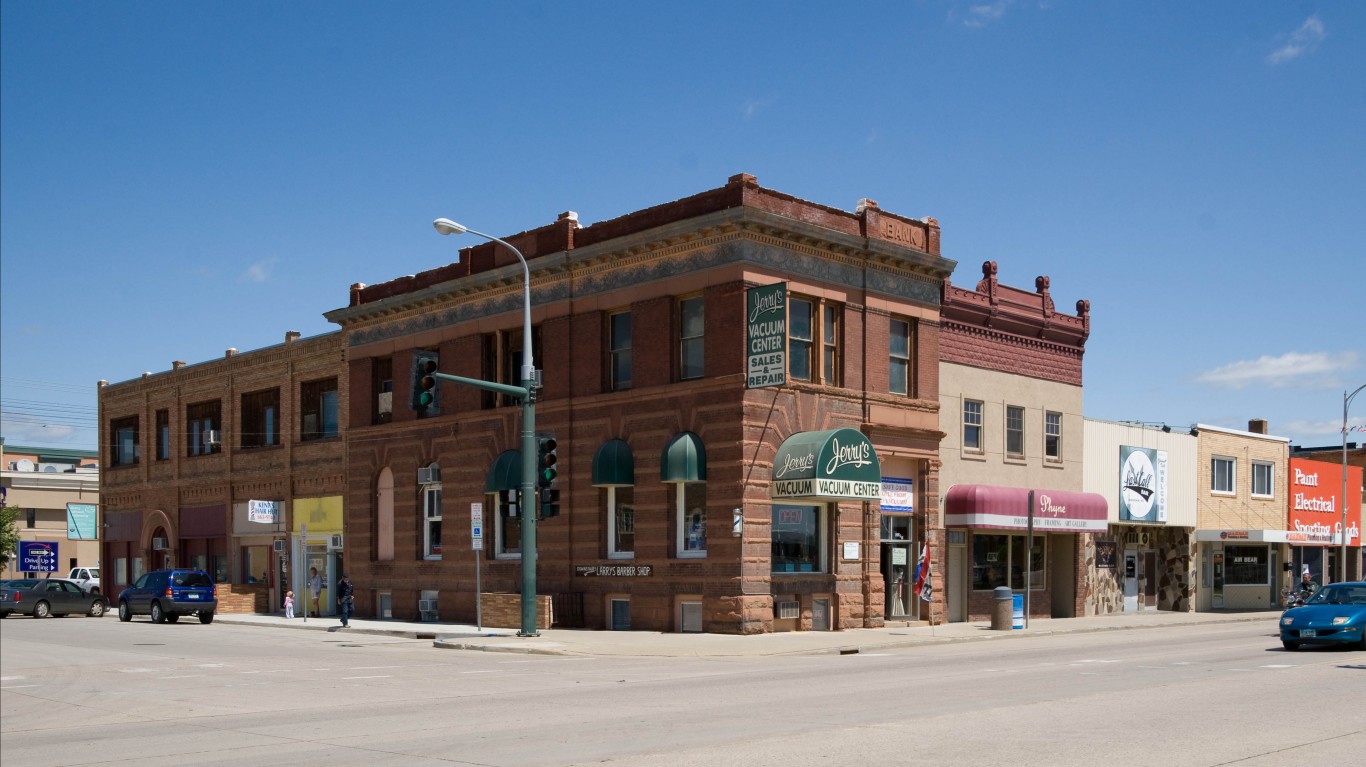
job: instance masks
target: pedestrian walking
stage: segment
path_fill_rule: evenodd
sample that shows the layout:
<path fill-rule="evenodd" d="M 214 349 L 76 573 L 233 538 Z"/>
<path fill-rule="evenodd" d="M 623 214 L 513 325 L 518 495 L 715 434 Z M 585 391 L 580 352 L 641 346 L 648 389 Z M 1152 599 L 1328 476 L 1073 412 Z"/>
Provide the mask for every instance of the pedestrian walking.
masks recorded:
<path fill-rule="evenodd" d="M 354 611 L 354 586 L 348 576 L 343 574 L 338 583 L 338 595 L 337 599 L 340 615 L 341 624 L 344 628 L 349 626 L 349 620 Z"/>
<path fill-rule="evenodd" d="M 284 603 L 285 616 L 288 620 L 294 618 L 294 596 L 292 591 L 288 591 L 285 596 Z"/>

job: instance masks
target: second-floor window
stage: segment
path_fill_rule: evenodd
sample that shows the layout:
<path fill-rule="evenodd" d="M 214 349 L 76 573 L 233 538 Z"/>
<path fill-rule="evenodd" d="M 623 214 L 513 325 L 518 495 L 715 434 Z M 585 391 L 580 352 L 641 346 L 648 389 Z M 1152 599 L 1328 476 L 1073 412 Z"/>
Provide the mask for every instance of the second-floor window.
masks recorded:
<path fill-rule="evenodd" d="M 186 435 L 186 456 L 206 455 L 221 452 L 221 401 L 215 400 L 188 405 L 186 411 L 187 428 Z"/>
<path fill-rule="evenodd" d="M 982 424 L 983 402 L 975 400 L 964 400 L 963 404 L 962 433 L 962 445 L 964 450 L 975 452 L 982 452 Z"/>
<path fill-rule="evenodd" d="M 1009 458 L 1024 458 L 1025 433 L 1025 408 L 1020 406 L 1006 406 L 1006 453 Z"/>
<path fill-rule="evenodd" d="M 483 380 L 513 385 L 521 385 L 522 349 L 522 328 L 513 329 L 484 334 L 481 339 L 481 376 Z M 483 390 L 481 397 L 481 405 L 484 409 L 519 404 L 513 396 Z M 543 364 L 540 326 L 532 326 L 532 348 L 533 364 Z"/>
<path fill-rule="evenodd" d="M 300 401 L 299 405 L 301 417 L 300 439 L 306 441 L 339 436 L 339 411 L 337 377 L 302 383 L 300 389 Z"/>
<path fill-rule="evenodd" d="M 1253 461 L 1251 469 L 1252 476 L 1251 495 L 1261 497 L 1274 497 L 1274 464 L 1267 462 Z"/>
<path fill-rule="evenodd" d="M 133 465 L 138 463 L 139 455 L 139 439 L 138 420 L 137 416 L 126 417 L 110 421 L 110 459 L 113 466 Z"/>
<path fill-rule="evenodd" d="M 240 447 L 246 449 L 279 445 L 279 388 L 243 394 L 241 398 L 240 427 L 239 441 Z"/>
<path fill-rule="evenodd" d="M 841 386 L 841 305 L 808 298 L 790 297 L 788 301 L 788 372 L 791 379 L 834 386 Z"/>
<path fill-rule="evenodd" d="M 684 380 L 701 378 L 704 374 L 704 299 L 700 296 L 680 300 L 679 305 L 679 377 Z"/>
<path fill-rule="evenodd" d="M 1062 413 L 1049 411 L 1045 415 L 1044 451 L 1046 460 L 1053 461 L 1061 461 Z"/>
<path fill-rule="evenodd" d="M 155 416 L 156 426 L 156 460 L 161 461 L 169 460 L 171 456 L 171 443 L 170 432 L 169 409 L 156 410 Z"/>
<path fill-rule="evenodd" d="M 393 390 L 392 357 L 380 357 L 373 361 L 371 386 L 374 396 L 372 415 L 372 423 L 377 424 L 386 423 L 391 420 L 393 409 Z"/>
<path fill-rule="evenodd" d="M 631 388 L 632 341 L 632 327 L 631 314 L 628 310 L 609 315 L 609 386 L 614 391 Z"/>
<path fill-rule="evenodd" d="M 889 391 L 894 394 L 908 395 L 912 393 L 913 360 L 912 351 L 913 347 L 910 321 L 894 318 L 890 322 L 890 350 Z"/>
<path fill-rule="evenodd" d="M 1227 457 L 1215 456 L 1211 460 L 1211 491 L 1218 493 L 1235 493 L 1235 459 Z"/>

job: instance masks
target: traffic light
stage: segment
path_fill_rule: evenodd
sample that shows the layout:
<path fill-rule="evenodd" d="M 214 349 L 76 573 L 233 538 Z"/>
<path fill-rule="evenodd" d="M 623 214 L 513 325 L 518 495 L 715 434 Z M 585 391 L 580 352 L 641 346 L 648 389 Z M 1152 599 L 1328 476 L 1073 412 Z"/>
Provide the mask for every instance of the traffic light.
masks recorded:
<path fill-rule="evenodd" d="M 539 490 L 540 502 L 540 517 L 545 518 L 554 517 L 559 515 L 559 497 L 560 491 L 555 488 L 543 488 Z"/>
<path fill-rule="evenodd" d="M 555 482 L 557 475 L 557 458 L 556 453 L 557 443 L 552 435 L 537 435 L 537 441 L 538 459 L 537 463 L 538 469 L 538 487 L 543 489 L 551 487 Z"/>
<path fill-rule="evenodd" d="M 545 518 L 559 516 L 559 490 L 554 487 L 558 473 L 556 449 L 558 444 L 551 434 L 537 435 L 537 482 L 540 505 L 540 517 Z"/>
<path fill-rule="evenodd" d="M 436 396 L 437 380 L 433 374 L 437 371 L 438 363 L 434 357 L 417 357 L 415 361 L 413 379 L 411 406 L 413 410 L 424 411 L 435 402 Z"/>

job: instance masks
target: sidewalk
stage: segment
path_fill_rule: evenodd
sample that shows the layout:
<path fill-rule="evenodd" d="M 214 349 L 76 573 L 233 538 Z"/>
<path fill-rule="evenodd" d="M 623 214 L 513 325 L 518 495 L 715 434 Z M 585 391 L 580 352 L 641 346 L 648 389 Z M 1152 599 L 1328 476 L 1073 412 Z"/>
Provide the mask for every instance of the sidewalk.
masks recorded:
<path fill-rule="evenodd" d="M 1027 629 L 992 631 L 988 622 L 849 630 L 834 632 L 787 632 L 747 636 L 574 629 L 545 629 L 536 637 L 518 637 L 516 629 L 482 628 L 467 624 L 407 622 L 352 618 L 350 627 L 342 628 L 335 617 L 286 619 L 279 615 L 257 614 L 217 614 L 215 623 L 267 626 L 360 635 L 380 635 L 432 640 L 436 648 L 537 654 L 657 657 L 728 657 L 836 653 L 848 654 L 956 641 L 995 641 L 1021 637 L 1116 630 L 1174 628 L 1190 625 L 1248 622 L 1263 622 L 1268 632 L 1276 632 L 1280 611 L 1196 613 L 1149 611 L 1067 619 L 1031 619 Z"/>

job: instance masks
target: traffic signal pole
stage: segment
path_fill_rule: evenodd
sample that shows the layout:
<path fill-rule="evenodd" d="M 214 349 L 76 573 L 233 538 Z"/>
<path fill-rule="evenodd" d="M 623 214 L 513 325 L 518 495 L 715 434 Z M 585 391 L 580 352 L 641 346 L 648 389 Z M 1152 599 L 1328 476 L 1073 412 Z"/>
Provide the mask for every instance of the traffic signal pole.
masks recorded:
<path fill-rule="evenodd" d="M 531 288 L 530 271 L 525 257 L 517 248 L 504 240 L 469 228 L 448 219 L 440 218 L 433 222 L 436 231 L 443 235 L 469 233 L 502 245 L 517 255 L 523 271 L 523 318 L 521 383 L 520 387 L 432 372 L 435 377 L 504 393 L 519 399 L 523 408 L 521 439 L 522 474 L 519 510 L 521 521 L 521 556 L 522 568 L 521 627 L 517 636 L 531 637 L 538 636 L 536 616 L 536 546 L 535 513 L 528 513 L 534 506 L 536 483 L 536 440 L 534 430 L 535 413 L 534 404 L 536 386 L 532 347 L 533 343 L 531 316 Z"/>
<path fill-rule="evenodd" d="M 534 378 L 528 378 L 525 370 L 522 387 L 437 372 L 429 373 L 436 379 L 472 386 L 518 398 L 522 404 L 522 426 L 520 438 L 522 468 L 519 495 L 518 514 L 521 521 L 521 555 L 522 571 L 521 626 L 517 636 L 533 637 L 539 635 L 536 618 L 536 523 L 535 504 L 538 473 L 538 448 L 535 433 Z"/>

